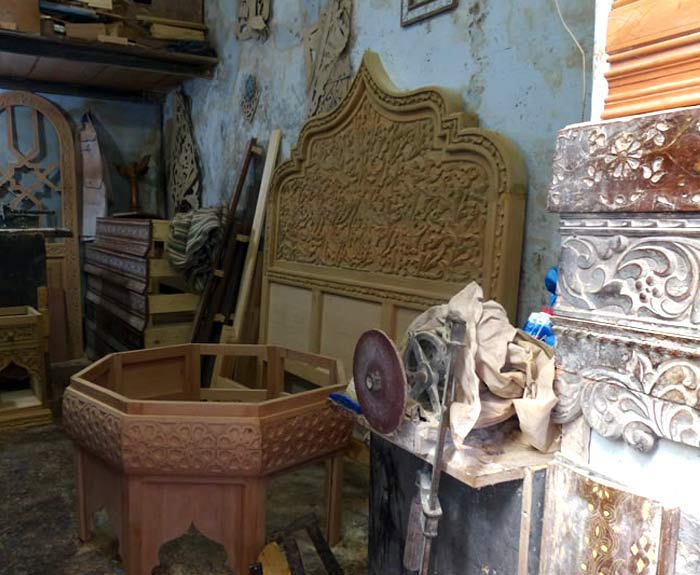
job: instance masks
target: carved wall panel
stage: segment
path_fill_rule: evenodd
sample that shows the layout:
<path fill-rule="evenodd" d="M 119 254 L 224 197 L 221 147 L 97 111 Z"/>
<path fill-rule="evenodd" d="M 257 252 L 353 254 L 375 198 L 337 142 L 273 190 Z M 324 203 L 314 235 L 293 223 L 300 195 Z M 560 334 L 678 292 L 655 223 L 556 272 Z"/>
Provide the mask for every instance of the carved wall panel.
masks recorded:
<path fill-rule="evenodd" d="M 498 134 L 477 128 L 462 109 L 460 97 L 435 87 L 400 93 L 388 79 L 376 54 L 367 53 L 349 92 L 341 106 L 329 114 L 309 120 L 304 128 L 290 160 L 279 166 L 274 177 L 268 213 L 264 310 L 275 308 L 275 298 L 292 296 L 278 286 L 297 286 L 316 294 L 298 315 L 312 319 L 309 339 L 297 341 L 298 347 L 312 351 L 320 350 L 321 340 L 347 336 L 351 352 L 360 328 L 379 327 L 374 315 L 382 315 L 382 327 L 390 333 L 398 330 L 398 316 L 447 300 L 469 281 L 476 280 L 484 287 L 485 297 L 498 299 L 514 318 L 517 301 L 526 182 L 523 161 L 508 141 Z M 279 324 L 286 318 L 275 317 L 268 326 L 268 314 L 263 311 L 262 330 L 268 341 L 284 341 Z M 282 306 L 289 321 L 283 328 L 295 333 L 290 304 Z M 329 298 L 324 306 L 325 293 L 346 296 L 352 305 Z M 358 311 L 358 302 L 367 302 L 366 311 Z M 323 321 L 323 315 L 334 313 L 333 321 Z"/>
<path fill-rule="evenodd" d="M 555 462 L 549 466 L 547 481 L 546 510 L 543 530 L 541 575 L 670 575 L 676 572 L 675 567 L 677 551 L 675 542 L 678 536 L 680 513 L 677 509 L 665 509 L 660 503 L 631 493 L 600 478 L 594 477 L 561 462 Z"/>
<path fill-rule="evenodd" d="M 555 414 L 560 423 L 570 422 L 582 415 L 597 432 L 611 439 L 621 438 L 642 451 L 650 451 L 661 437 L 700 448 L 700 216 L 700 166 L 696 160 L 700 145 L 700 108 L 645 116 L 622 121 L 580 125 L 564 129 L 559 136 L 549 208 L 561 212 L 562 243 L 555 327 L 557 334 L 557 391 L 560 401 Z"/>

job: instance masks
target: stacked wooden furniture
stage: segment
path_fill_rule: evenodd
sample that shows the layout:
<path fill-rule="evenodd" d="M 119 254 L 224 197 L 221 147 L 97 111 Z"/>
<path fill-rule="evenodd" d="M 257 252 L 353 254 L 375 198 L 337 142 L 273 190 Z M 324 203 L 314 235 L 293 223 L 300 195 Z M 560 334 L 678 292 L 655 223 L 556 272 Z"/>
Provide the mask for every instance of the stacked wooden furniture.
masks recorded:
<path fill-rule="evenodd" d="M 199 299 L 198 295 L 187 292 L 186 287 L 166 258 L 165 249 L 169 228 L 168 220 L 102 218 L 98 220 L 96 241 L 85 249 L 85 271 L 87 275 L 86 320 L 87 348 L 89 357 L 99 357 L 108 353 L 180 343 L 189 341 L 194 315 Z"/>
<path fill-rule="evenodd" d="M 340 519 L 342 455 L 351 438 L 354 419 L 332 405 L 327 396 L 343 389 L 336 360 L 273 346 L 239 346 L 190 344 L 110 355 L 73 377 L 63 401 L 64 426 L 78 446 L 78 493 L 80 538 L 85 542 L 92 537 L 95 512 L 105 508 L 117 533 L 126 575 L 148 575 L 159 562 L 159 549 L 163 544 L 184 534 L 192 525 L 225 548 L 229 565 L 237 575 L 246 573 L 266 543 L 266 487 L 269 478 L 315 462 L 327 463 L 327 488 L 328 538 Z M 230 390 L 200 388 L 201 360 L 208 355 L 252 356 L 260 361 L 265 373 L 266 389 L 254 389 L 243 386 Z M 332 386 L 290 394 L 283 392 L 285 365 L 288 361 L 307 363 L 328 373 Z"/>

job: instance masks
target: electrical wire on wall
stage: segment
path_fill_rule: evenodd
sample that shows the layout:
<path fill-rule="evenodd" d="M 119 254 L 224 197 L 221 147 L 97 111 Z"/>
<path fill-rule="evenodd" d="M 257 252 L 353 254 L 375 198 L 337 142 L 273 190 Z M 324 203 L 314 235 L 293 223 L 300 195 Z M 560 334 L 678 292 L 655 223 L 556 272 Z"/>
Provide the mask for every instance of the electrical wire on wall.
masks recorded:
<path fill-rule="evenodd" d="M 571 29 L 566 22 L 564 18 L 560 7 L 559 0 L 553 0 L 560 20 L 564 28 L 572 39 L 581 55 L 582 87 L 582 98 L 581 121 L 585 121 L 586 94 L 587 92 L 586 63 L 586 54 L 580 43 Z"/>

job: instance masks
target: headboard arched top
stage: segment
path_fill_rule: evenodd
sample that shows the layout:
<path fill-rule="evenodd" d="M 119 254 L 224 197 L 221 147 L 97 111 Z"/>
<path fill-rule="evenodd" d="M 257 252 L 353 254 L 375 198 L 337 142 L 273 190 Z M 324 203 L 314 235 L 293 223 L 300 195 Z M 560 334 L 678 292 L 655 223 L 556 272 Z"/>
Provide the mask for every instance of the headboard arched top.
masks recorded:
<path fill-rule="evenodd" d="M 440 88 L 431 87 L 400 93 L 389 80 L 376 53 L 367 52 L 346 98 L 335 111 L 307 121 L 289 160 L 279 166 L 274 175 L 269 203 L 266 251 L 266 294 L 270 314 L 276 305 L 268 296 L 283 297 L 282 285 L 313 289 L 339 297 L 345 296 L 369 302 L 399 304 L 417 310 L 446 300 L 471 280 L 480 282 L 488 298 L 496 298 L 514 315 L 516 308 L 527 176 L 522 159 L 511 144 L 501 135 L 476 127 L 476 120 L 463 112 L 460 96 Z M 324 332 L 322 324 L 311 329 L 324 338 L 334 334 Z M 390 332 L 399 330 L 400 324 L 382 326 Z M 270 324 L 262 327 L 270 340 Z M 312 340 L 307 349 L 319 348 Z"/>

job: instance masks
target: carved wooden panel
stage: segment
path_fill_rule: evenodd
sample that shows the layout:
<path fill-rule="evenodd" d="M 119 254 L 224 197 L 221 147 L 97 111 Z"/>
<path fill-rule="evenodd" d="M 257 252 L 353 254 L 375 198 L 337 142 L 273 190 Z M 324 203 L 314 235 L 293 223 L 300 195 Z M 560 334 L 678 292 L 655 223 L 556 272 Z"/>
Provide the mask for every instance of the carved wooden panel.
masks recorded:
<path fill-rule="evenodd" d="M 5 165 L 0 165 L 0 204 L 25 211 L 53 209 L 57 211 L 56 219 L 49 227 L 62 227 L 71 230 L 72 237 L 55 242 L 47 238 L 46 245 L 49 289 L 55 288 L 64 290 L 67 313 L 64 337 L 71 357 L 81 356 L 83 351 L 82 332 L 82 305 L 80 279 L 79 244 L 79 199 L 76 170 L 76 142 L 70 125 L 60 110 L 47 100 L 28 92 L 7 92 L 0 95 L 0 113 L 4 118 L 6 132 Z M 28 139 L 20 136 L 27 133 L 23 126 L 16 126 L 16 115 L 20 109 L 30 109 L 31 129 Z M 49 155 L 47 148 L 55 144 L 59 148 Z M 53 205 L 48 205 L 49 198 L 53 198 Z M 46 159 L 56 156 L 56 162 Z"/>
<path fill-rule="evenodd" d="M 523 161 L 508 141 L 498 134 L 477 128 L 462 109 L 460 97 L 436 87 L 401 93 L 390 83 L 376 54 L 367 53 L 345 100 L 335 112 L 307 121 L 290 160 L 279 166 L 274 177 L 268 215 L 262 331 L 268 341 L 276 341 L 278 334 L 293 332 L 293 310 L 285 312 L 288 318 L 270 317 L 269 310 L 284 308 L 285 285 L 311 291 L 311 308 L 303 313 L 312 320 L 308 338 L 295 341 L 296 346 L 313 351 L 320 349 L 322 337 L 354 341 L 365 324 L 357 304 L 366 304 L 366 314 L 375 314 L 379 305 L 383 329 L 397 336 L 398 318 L 448 299 L 469 281 L 479 281 L 487 297 L 499 300 L 514 318 L 517 300 L 526 182 Z M 332 305 L 336 319 L 331 326 L 323 320 Z M 329 300 L 329 295 L 340 296 L 353 305 Z"/>
<path fill-rule="evenodd" d="M 671 575 L 675 573 L 676 551 L 680 513 L 675 509 L 664 509 L 660 503 L 631 493 L 600 478 L 594 477 L 561 462 L 550 464 L 548 472 L 540 575 Z"/>
<path fill-rule="evenodd" d="M 603 118 L 611 118 L 700 104 L 700 63 L 696 57 L 700 44 L 700 4 L 695 0 L 675 0 L 671 2 L 655 0 L 617 0 L 613 4 L 608 23 L 607 48 L 610 70 L 606 73 L 609 89 Z"/>
<path fill-rule="evenodd" d="M 318 21 L 304 31 L 304 48 L 307 82 L 308 104 L 309 116 L 333 111 L 346 95 L 352 79 L 352 71 L 348 46 L 350 39 L 352 23 L 352 0 L 331 0 L 326 8 L 322 10 Z"/>
<path fill-rule="evenodd" d="M 690 109 L 598 124 L 585 124 L 567 128 L 559 134 L 549 208 L 560 212 L 562 242 L 555 329 L 558 335 L 556 390 L 561 400 L 554 413 L 558 422 L 567 423 L 582 415 L 596 431 L 611 439 L 621 438 L 642 451 L 650 451 L 661 437 L 700 448 L 700 246 L 700 168 L 696 160 L 700 144 L 700 108 Z"/>

